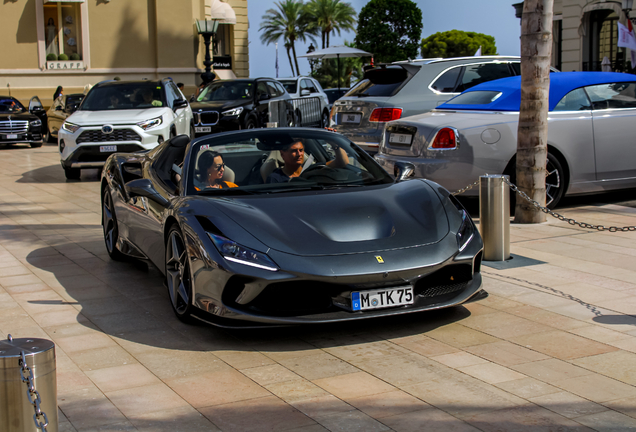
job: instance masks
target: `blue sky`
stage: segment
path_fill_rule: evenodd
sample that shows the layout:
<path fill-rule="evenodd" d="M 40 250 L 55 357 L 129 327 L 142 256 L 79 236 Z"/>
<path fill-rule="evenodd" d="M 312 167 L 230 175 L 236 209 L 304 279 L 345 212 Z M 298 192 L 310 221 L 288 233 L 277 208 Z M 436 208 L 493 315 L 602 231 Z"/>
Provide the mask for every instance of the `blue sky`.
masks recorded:
<path fill-rule="evenodd" d="M 473 31 L 488 34 L 495 37 L 498 53 L 504 55 L 520 55 L 520 20 L 516 17 L 512 4 L 521 0 L 414 0 L 422 11 L 423 19 L 422 39 L 437 32 L 456 29 L 466 31 Z M 275 45 L 264 46 L 260 41 L 259 27 L 266 10 L 274 7 L 275 0 L 253 0 L 248 2 L 250 73 L 250 77 L 266 76 L 275 77 Z M 279 46 L 279 77 L 291 77 L 291 70 L 282 42 Z M 355 33 L 351 32 L 337 36 L 331 35 L 330 46 L 342 45 L 344 40 L 353 41 Z M 369 0 L 348 0 L 358 13 Z M 310 73 L 307 59 L 298 59 L 302 75 Z M 297 56 L 306 53 L 309 44 L 296 43 Z"/>

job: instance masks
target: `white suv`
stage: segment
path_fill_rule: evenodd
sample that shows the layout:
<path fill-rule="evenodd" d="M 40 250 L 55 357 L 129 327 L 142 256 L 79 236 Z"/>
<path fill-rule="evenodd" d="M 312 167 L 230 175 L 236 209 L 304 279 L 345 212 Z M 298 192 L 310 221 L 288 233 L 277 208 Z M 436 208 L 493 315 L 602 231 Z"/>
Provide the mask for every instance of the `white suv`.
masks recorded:
<path fill-rule="evenodd" d="M 305 77 L 295 77 L 291 78 L 278 79 L 292 98 L 296 113 L 296 118 L 297 126 L 314 126 L 325 127 L 329 125 L 329 102 L 328 97 L 316 79 Z M 318 98 L 320 104 L 315 107 L 308 104 L 304 104 L 302 100 L 306 98 Z M 311 118 L 307 115 L 302 115 L 311 110 Z M 317 124 L 316 120 L 321 123 Z"/>
<path fill-rule="evenodd" d="M 82 102 L 78 110 L 66 119 L 58 133 L 58 144 L 62 165 L 67 179 L 79 179 L 82 168 L 100 168 L 111 154 L 117 152 L 129 152 L 149 150 L 166 140 L 177 135 L 184 134 L 194 137 L 193 114 L 188 102 L 171 79 L 164 79 L 160 81 L 109 81 L 99 83 L 93 87 Z"/>

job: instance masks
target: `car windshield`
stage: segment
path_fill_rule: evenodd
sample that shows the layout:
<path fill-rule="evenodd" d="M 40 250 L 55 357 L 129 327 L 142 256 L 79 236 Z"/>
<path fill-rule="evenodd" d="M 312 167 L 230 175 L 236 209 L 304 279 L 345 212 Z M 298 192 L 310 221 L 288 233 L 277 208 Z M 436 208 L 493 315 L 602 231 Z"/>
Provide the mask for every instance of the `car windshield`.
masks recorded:
<path fill-rule="evenodd" d="M 80 107 L 80 111 L 94 111 L 117 110 L 149 108 L 166 107 L 166 101 L 164 100 L 162 86 L 156 83 L 130 82 L 132 83 L 111 83 L 93 87 L 83 101 Z"/>
<path fill-rule="evenodd" d="M 282 84 L 288 93 L 293 94 L 297 92 L 297 83 L 299 83 L 295 80 L 279 80 Z"/>
<path fill-rule="evenodd" d="M 253 91 L 252 93 L 253 82 L 237 81 L 218 81 L 211 84 L 204 88 L 200 95 L 197 97 L 197 101 L 223 101 L 252 99 Z"/>
<path fill-rule="evenodd" d="M 0 113 L 21 113 L 26 111 L 25 107 L 17 100 L 13 98 L 0 98 Z"/>
<path fill-rule="evenodd" d="M 332 132 L 285 129 L 272 130 L 258 130 L 205 139 L 193 145 L 190 153 L 185 188 L 186 194 L 225 195 L 264 194 L 290 192 L 304 190 L 334 189 L 393 183 L 392 178 L 369 156 L 341 135 Z"/>

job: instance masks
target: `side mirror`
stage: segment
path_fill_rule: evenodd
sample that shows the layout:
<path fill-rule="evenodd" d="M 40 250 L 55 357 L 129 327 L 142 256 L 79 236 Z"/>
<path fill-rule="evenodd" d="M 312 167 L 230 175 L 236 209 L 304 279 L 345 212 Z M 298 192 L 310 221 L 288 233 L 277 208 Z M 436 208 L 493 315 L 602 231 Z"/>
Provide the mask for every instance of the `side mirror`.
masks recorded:
<path fill-rule="evenodd" d="M 168 200 L 159 194 L 154 188 L 151 181 L 147 179 L 135 179 L 125 184 L 125 189 L 127 194 L 130 198 L 139 196 L 140 197 L 145 197 L 165 207 L 169 206 L 168 205 Z"/>
<path fill-rule="evenodd" d="M 44 111 L 42 107 L 40 106 L 35 106 L 31 108 L 30 112 L 33 113 L 40 112 Z"/>
<path fill-rule="evenodd" d="M 306 89 L 302 89 L 304 90 L 301 90 L 300 95 L 301 97 L 308 96 L 310 95 L 310 91 Z"/>
<path fill-rule="evenodd" d="M 178 99 L 174 101 L 173 110 L 175 111 L 179 109 L 186 108 L 188 105 L 188 101 L 184 99 Z"/>
<path fill-rule="evenodd" d="M 260 101 L 262 101 L 270 99 L 270 95 L 268 93 L 264 93 L 260 95 L 259 100 Z"/>
<path fill-rule="evenodd" d="M 414 175 L 414 170 L 415 168 L 413 164 L 408 162 L 400 162 L 395 162 L 394 168 L 394 172 L 395 182 L 397 183 L 405 180 L 409 177 Z"/>

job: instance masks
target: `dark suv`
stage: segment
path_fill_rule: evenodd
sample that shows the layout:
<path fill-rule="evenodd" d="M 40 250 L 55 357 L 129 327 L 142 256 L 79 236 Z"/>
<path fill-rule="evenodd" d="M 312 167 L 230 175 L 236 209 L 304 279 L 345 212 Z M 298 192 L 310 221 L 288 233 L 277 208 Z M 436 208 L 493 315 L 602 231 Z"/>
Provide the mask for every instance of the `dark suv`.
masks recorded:
<path fill-rule="evenodd" d="M 286 101 L 287 121 L 286 126 L 294 126 L 293 107 L 291 103 L 291 98 L 281 83 L 271 78 L 259 78 L 255 79 L 240 79 L 215 81 L 207 85 L 191 105 L 194 117 L 196 137 L 218 132 L 265 127 L 269 119 L 269 102 L 274 101 Z"/>

